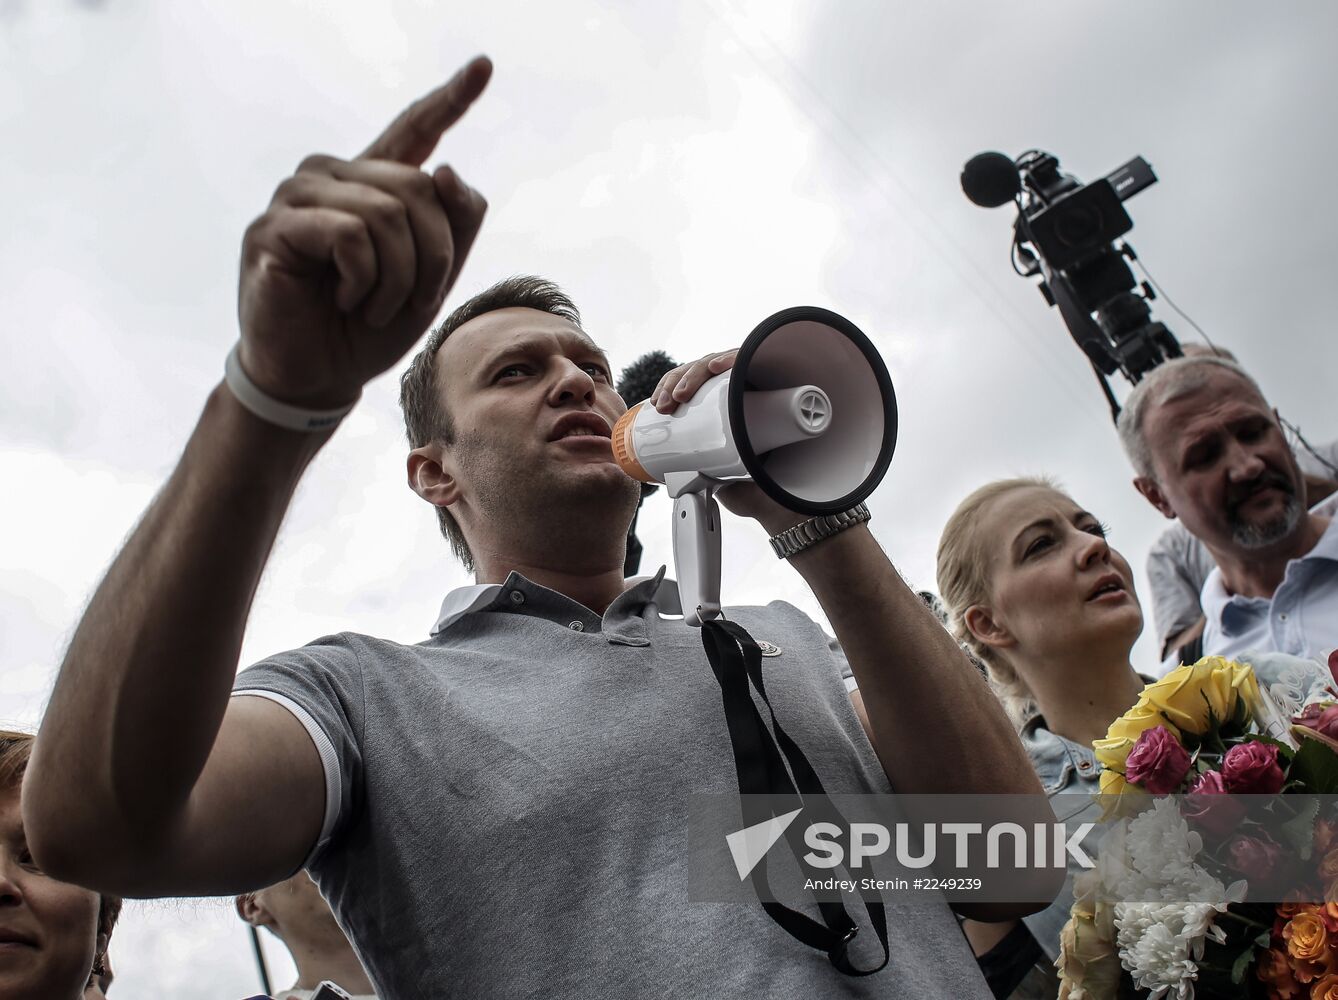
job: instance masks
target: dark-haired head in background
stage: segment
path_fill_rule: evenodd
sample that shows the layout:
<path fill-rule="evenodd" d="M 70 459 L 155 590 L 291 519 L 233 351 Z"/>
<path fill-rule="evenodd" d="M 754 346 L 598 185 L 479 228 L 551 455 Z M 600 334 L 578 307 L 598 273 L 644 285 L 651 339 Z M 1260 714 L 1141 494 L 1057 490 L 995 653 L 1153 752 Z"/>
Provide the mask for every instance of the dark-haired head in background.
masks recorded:
<path fill-rule="evenodd" d="M 655 350 L 643 355 L 624 369 L 616 386 L 618 392 L 629 408 L 637 403 L 650 397 L 662 377 L 678 365 L 666 352 Z M 627 551 L 624 564 L 624 576 L 629 578 L 635 575 L 639 567 L 643 548 L 636 534 L 637 516 L 634 516 L 628 532 Z M 642 483 L 641 488 L 641 502 L 658 489 L 658 485 Z"/>

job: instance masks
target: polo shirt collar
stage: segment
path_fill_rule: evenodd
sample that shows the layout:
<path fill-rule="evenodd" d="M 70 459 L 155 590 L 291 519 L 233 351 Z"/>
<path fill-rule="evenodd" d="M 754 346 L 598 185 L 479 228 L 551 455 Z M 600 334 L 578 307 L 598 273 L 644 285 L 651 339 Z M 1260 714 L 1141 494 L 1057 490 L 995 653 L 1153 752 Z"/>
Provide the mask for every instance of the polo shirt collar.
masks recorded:
<path fill-rule="evenodd" d="M 477 584 L 461 586 L 450 591 L 442 602 L 438 617 L 430 632 L 434 636 L 445 631 L 465 615 L 498 606 L 506 594 L 519 588 L 535 592 L 554 593 L 513 571 L 503 584 Z M 662 565 L 655 575 L 631 578 L 626 583 L 625 589 L 607 610 L 606 616 L 634 616 L 640 608 L 653 602 L 662 613 L 681 614 L 676 582 L 666 578 L 666 566 Z"/>
<path fill-rule="evenodd" d="M 458 587 L 448 593 L 442 603 L 437 620 L 429 633 L 434 636 L 448 628 L 464 615 L 479 610 L 493 601 L 497 594 L 502 591 L 502 584 L 475 584 Z"/>

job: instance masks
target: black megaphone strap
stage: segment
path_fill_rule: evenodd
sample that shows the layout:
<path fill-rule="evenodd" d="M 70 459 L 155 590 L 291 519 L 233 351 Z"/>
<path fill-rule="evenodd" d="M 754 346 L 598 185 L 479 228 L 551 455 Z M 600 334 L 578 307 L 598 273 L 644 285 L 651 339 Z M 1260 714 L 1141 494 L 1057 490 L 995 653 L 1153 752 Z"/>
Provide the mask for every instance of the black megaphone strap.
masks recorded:
<path fill-rule="evenodd" d="M 776 814 L 748 796 L 772 796 L 787 800 L 846 830 L 849 824 L 828 797 L 817 774 L 802 751 L 782 727 L 769 700 L 762 677 L 760 648 L 744 628 L 733 622 L 718 619 L 705 622 L 701 630 L 705 651 L 720 686 L 747 827 Z M 859 930 L 842 903 L 818 900 L 822 924 L 772 898 L 766 875 L 766 857 L 755 866 L 752 876 L 765 912 L 781 927 L 802 943 L 826 953 L 835 968 L 850 976 L 866 976 L 881 970 L 889 960 L 885 905 L 874 891 L 860 893 L 883 951 L 883 959 L 875 968 L 860 970 L 851 963 L 846 951 Z M 784 837 L 797 858 L 805 851 L 797 828 L 791 824 Z M 775 737 L 771 736 L 750 692 L 750 681 L 767 707 Z"/>

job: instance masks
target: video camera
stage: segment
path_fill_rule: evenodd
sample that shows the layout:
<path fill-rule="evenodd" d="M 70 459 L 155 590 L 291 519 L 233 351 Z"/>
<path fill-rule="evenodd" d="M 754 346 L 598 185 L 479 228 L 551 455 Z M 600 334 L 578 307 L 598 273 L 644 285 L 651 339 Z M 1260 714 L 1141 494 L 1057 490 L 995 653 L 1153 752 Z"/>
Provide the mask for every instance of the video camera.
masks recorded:
<path fill-rule="evenodd" d="M 1149 164 L 1138 156 L 1105 177 L 1086 185 L 1061 170 L 1054 155 L 1033 149 L 1014 160 L 1002 153 L 986 151 L 968 160 L 961 174 L 962 189 L 971 201 L 984 207 L 997 207 L 1013 201 L 1018 207 L 1012 252 L 1013 267 L 1022 277 L 1041 276 L 1040 288 L 1049 305 L 1057 307 L 1074 339 L 1090 360 L 1116 415 L 1119 411 L 1105 378 L 1119 370 L 1133 383 L 1166 359 L 1182 355 L 1178 342 L 1165 325 L 1152 319 L 1148 303 L 1156 297 L 1150 285 L 1137 283 L 1127 261 L 1138 259 L 1130 245 L 1114 243 L 1134 226 L 1122 202 L 1158 180 Z"/>

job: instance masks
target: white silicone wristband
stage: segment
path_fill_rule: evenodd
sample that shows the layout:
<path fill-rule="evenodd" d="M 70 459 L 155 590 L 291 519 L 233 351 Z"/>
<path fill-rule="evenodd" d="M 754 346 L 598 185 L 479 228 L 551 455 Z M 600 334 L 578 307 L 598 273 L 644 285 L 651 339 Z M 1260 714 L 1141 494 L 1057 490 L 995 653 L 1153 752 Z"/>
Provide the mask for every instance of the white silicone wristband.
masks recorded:
<path fill-rule="evenodd" d="M 309 432 L 320 432 L 333 428 L 355 407 L 357 400 L 342 408 L 331 410 L 310 410 L 284 403 L 267 395 L 252 382 L 243 369 L 239 357 L 240 342 L 228 354 L 225 364 L 225 382 L 232 393 L 244 408 L 263 420 L 290 430 Z"/>

